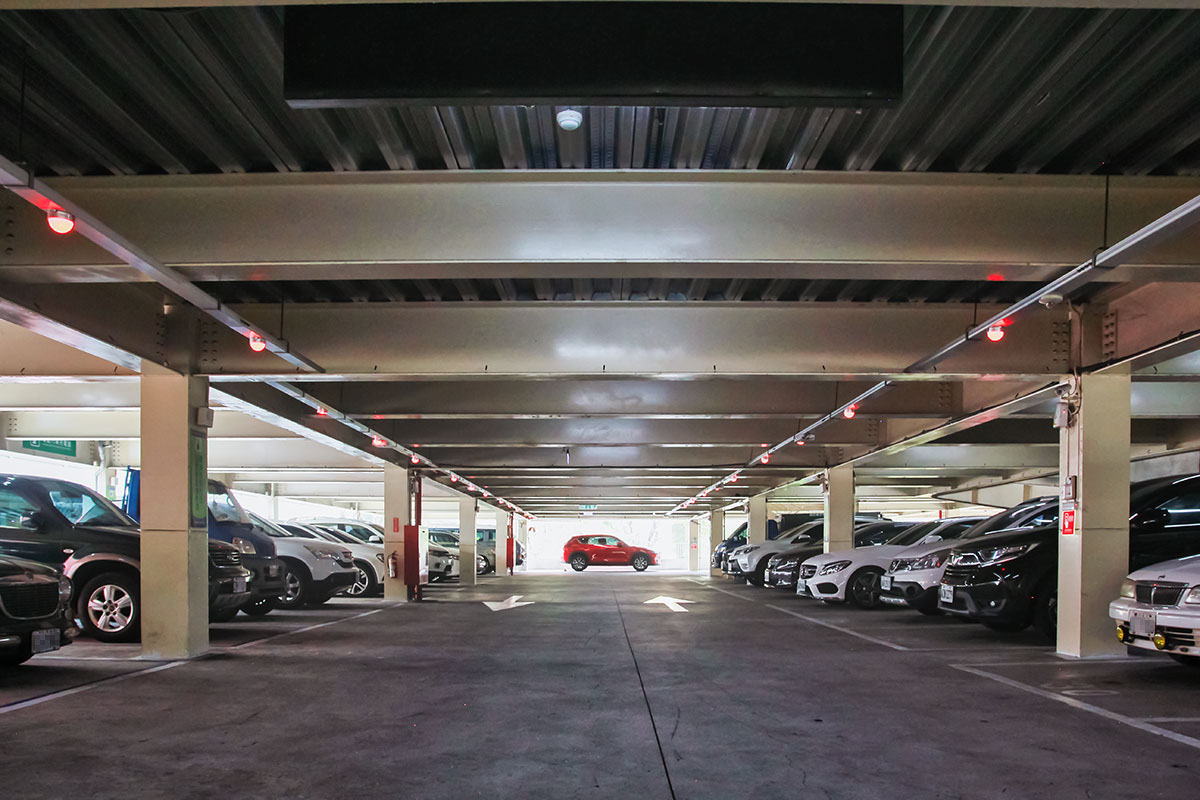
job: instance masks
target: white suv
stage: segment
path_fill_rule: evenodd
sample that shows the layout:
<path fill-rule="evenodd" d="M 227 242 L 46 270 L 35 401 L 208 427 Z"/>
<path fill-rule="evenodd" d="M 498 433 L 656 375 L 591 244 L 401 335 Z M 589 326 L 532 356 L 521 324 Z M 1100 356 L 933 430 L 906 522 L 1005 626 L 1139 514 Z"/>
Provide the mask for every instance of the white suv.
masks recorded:
<path fill-rule="evenodd" d="M 260 516 L 250 512 L 250 517 L 256 527 L 271 537 L 276 547 L 277 556 L 285 563 L 284 594 L 270 603 L 257 602 L 245 607 L 246 613 L 257 616 L 267 613 L 273 608 L 297 608 L 307 603 L 318 601 L 353 587 L 359 576 L 351 551 L 343 546 L 315 539 L 301 538 Z"/>
<path fill-rule="evenodd" d="M 1149 566 L 1131 573 L 1122 585 L 1120 598 L 1110 604 L 1109 614 L 1117 623 L 1117 638 L 1126 645 L 1165 653 L 1187 666 L 1200 667 L 1200 585 L 1200 554 Z"/>
<path fill-rule="evenodd" d="M 298 536 L 317 539 L 341 545 L 345 549 L 352 553 L 358 578 L 352 586 L 345 591 L 346 595 L 353 597 L 378 595 L 382 594 L 385 577 L 384 549 L 382 545 L 365 543 L 346 533 L 327 528 L 322 525 L 289 522 L 279 523 L 282 527 Z"/>

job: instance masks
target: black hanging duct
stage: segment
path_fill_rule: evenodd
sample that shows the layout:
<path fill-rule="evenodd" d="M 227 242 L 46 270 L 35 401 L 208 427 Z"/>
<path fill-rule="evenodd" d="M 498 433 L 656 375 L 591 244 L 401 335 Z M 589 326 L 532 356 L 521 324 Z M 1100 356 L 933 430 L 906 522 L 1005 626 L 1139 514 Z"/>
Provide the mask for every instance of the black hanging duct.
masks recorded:
<path fill-rule="evenodd" d="M 894 5 L 722 2 L 584 2 L 485 2 L 291 6 L 285 10 L 285 99 L 294 108 L 349 107 L 383 104 L 519 104 L 703 106 L 887 106 L 901 99 L 903 66 L 903 6 Z"/>

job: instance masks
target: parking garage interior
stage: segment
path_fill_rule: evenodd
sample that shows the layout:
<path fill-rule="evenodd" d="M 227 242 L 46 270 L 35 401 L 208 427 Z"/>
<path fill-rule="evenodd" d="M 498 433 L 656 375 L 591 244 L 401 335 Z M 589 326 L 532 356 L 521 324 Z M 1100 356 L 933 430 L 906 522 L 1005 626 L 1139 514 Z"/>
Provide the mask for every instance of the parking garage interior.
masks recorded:
<path fill-rule="evenodd" d="M 0 0 L 0 711 L 0 792 L 9 797 L 345 797 L 368 792 L 410 797 L 1192 797 L 1200 765 L 1200 568 L 1193 478 L 1200 474 L 1200 20 L 1194 2 L 902 4 L 527 2 L 261 6 L 223 0 Z M 905 577 L 867 534 L 888 522 L 939 548 L 924 607 L 886 588 Z M 1019 508 L 988 551 L 948 538 Z M 38 581 L 59 603 L 39 616 L 17 605 L 17 581 Z M 259 572 L 240 525 L 260 531 L 282 572 Z M 999 592 L 1031 554 L 1050 566 L 1007 596 Z M 961 575 L 990 563 L 1000 570 L 982 590 Z M 806 549 L 783 580 L 785 541 Z M 102 554 L 82 531 L 123 540 Z"/>

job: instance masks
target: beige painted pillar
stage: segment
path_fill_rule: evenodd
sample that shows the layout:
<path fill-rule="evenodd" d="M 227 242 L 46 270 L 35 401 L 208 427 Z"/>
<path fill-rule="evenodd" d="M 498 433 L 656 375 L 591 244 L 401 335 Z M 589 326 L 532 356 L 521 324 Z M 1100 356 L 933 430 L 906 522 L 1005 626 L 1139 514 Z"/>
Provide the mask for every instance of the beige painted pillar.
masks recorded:
<path fill-rule="evenodd" d="M 831 552 L 853 548 L 853 537 L 855 506 L 855 489 L 853 468 L 848 466 L 830 468 L 825 474 L 824 505 L 824 552 Z"/>
<path fill-rule="evenodd" d="M 721 510 L 711 512 L 710 538 L 707 554 L 710 575 L 716 576 L 720 576 L 722 573 L 719 566 L 712 568 L 712 551 L 726 538 L 725 527 L 725 511 Z"/>
<path fill-rule="evenodd" d="M 384 518 L 385 534 L 384 551 L 385 563 L 384 596 L 386 600 L 396 602 L 408 602 L 408 594 L 404 579 L 404 526 L 410 523 L 410 491 L 408 470 L 401 466 L 388 463 L 384 468 Z M 395 577 L 389 577 L 387 565 L 393 553 L 398 567 Z"/>
<path fill-rule="evenodd" d="M 688 550 L 689 554 L 688 569 L 692 571 L 696 571 L 700 568 L 701 540 L 701 521 L 697 519 L 689 522 Z"/>
<path fill-rule="evenodd" d="M 749 498 L 748 507 L 749 521 L 747 531 L 747 543 L 754 543 L 761 544 L 766 540 L 767 528 L 767 499 L 765 495 Z"/>
<path fill-rule="evenodd" d="M 496 536 L 495 540 L 496 544 L 495 558 L 496 562 L 496 576 L 508 576 L 510 565 L 507 556 L 507 542 L 509 534 L 509 521 L 511 515 L 497 508 L 495 515 Z"/>
<path fill-rule="evenodd" d="M 1060 430 L 1061 505 L 1064 517 L 1074 511 L 1074 534 L 1065 534 L 1066 527 L 1060 525 L 1057 609 L 1058 620 L 1057 649 L 1060 654 L 1081 657 L 1116 654 L 1125 651 L 1114 636 L 1114 626 L 1108 615 L 1108 602 L 1119 596 L 1120 586 L 1129 569 L 1130 407 L 1131 376 L 1127 373 L 1081 376 L 1077 396 L 1077 411 L 1073 425 Z"/>
<path fill-rule="evenodd" d="M 476 527 L 477 502 L 475 498 L 465 495 L 460 497 L 458 516 L 460 537 L 460 586 L 474 586 L 477 582 L 476 559 L 476 539 L 475 535 Z"/>
<path fill-rule="evenodd" d="M 208 408 L 208 379 L 176 374 L 150 362 L 143 362 L 141 382 L 141 534 L 140 571 L 142 653 L 145 657 L 178 659 L 199 656 L 209 649 L 208 612 L 207 459 L 206 428 L 199 425 L 198 410 Z"/>

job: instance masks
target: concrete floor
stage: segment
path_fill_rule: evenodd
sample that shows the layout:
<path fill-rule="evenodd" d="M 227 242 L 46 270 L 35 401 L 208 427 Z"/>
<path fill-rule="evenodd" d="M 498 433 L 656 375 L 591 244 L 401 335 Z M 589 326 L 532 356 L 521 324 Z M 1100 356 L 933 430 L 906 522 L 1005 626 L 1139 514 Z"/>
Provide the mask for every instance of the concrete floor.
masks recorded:
<path fill-rule="evenodd" d="M 708 578 L 588 573 L 488 579 L 476 589 L 435 588 L 427 605 L 391 606 L 381 601 L 337 600 L 323 608 L 213 626 L 214 657 L 185 663 L 147 664 L 128 649 L 81 643 L 0 678 L 0 771 L 4 797 L 177 797 L 614 798 L 1065 798 L 1196 797 L 1200 780 L 1200 673 L 1156 657 L 1066 663 L 1029 635 L 1001 637 L 975 625 L 901 611 L 861 612 Z M 661 594 L 693 601 L 684 614 L 643 602 Z M 513 595 L 535 604 L 494 612 L 480 603 Z"/>

